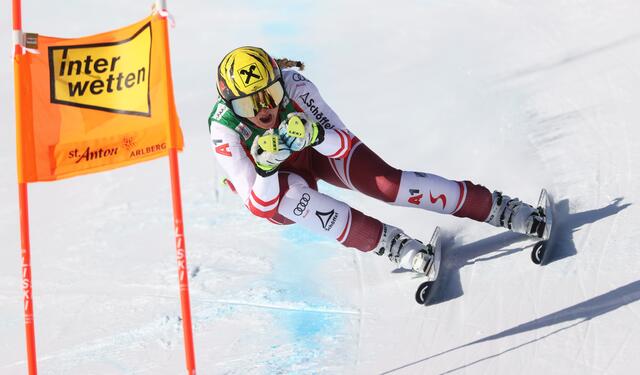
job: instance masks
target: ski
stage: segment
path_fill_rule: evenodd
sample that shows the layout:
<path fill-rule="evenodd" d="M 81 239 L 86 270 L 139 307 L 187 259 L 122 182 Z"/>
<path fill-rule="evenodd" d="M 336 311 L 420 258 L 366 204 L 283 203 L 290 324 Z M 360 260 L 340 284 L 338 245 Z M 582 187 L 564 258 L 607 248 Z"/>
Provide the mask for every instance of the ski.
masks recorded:
<path fill-rule="evenodd" d="M 548 263 L 550 254 L 552 251 L 552 247 L 551 240 L 553 232 L 553 199 L 547 191 L 546 189 L 542 189 L 538 204 L 538 208 L 542 213 L 546 220 L 541 240 L 538 240 L 534 245 L 531 254 L 531 259 L 534 264 L 539 265 L 545 265 Z"/>
<path fill-rule="evenodd" d="M 426 251 L 432 255 L 433 255 L 433 264 L 424 277 L 428 280 L 422 282 L 417 289 L 415 295 L 415 299 L 418 304 L 425 305 L 429 305 L 429 297 L 433 294 L 439 273 L 439 270 L 441 262 L 441 253 L 442 253 L 440 237 L 440 228 L 436 227 L 429 242 L 426 246 Z"/>

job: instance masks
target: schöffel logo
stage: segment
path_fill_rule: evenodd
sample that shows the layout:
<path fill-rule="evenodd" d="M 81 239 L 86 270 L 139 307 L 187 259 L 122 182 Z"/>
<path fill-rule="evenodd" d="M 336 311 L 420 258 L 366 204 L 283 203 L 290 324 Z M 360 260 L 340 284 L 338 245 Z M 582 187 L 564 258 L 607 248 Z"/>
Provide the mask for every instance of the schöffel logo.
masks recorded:
<path fill-rule="evenodd" d="M 151 61 L 151 42 L 152 38 L 151 25 L 148 23 L 128 39 L 107 43 L 48 47 L 50 86 L 50 99 L 52 103 L 81 107 L 110 112 L 150 117 L 151 113 L 149 91 Z"/>
<path fill-rule="evenodd" d="M 304 193 L 301 198 L 296 207 L 294 208 L 293 213 L 297 216 L 301 216 L 304 212 L 308 205 L 310 201 L 311 196 L 307 193 Z"/>
<path fill-rule="evenodd" d="M 309 97 L 310 93 L 308 92 L 298 96 L 302 101 L 308 108 L 311 113 L 319 125 L 323 126 L 326 129 L 331 129 L 335 126 L 331 124 L 329 119 L 320 109 L 315 102 L 315 99 Z"/>
<path fill-rule="evenodd" d="M 322 224 L 322 226 L 326 231 L 330 231 L 331 229 L 335 224 L 339 215 L 334 211 L 336 210 L 332 210 L 328 212 L 324 212 L 316 211 L 316 216 L 318 217 Z"/>
<path fill-rule="evenodd" d="M 245 87 L 259 83 L 264 78 L 260 75 L 260 71 L 256 63 L 253 63 L 240 69 L 238 72 L 240 76 Z"/>

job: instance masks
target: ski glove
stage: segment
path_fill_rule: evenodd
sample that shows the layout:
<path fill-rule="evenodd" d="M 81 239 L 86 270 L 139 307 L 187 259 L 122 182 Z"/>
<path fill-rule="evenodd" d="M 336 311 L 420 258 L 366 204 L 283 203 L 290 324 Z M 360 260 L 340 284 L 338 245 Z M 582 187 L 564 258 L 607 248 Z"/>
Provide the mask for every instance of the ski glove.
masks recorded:
<path fill-rule="evenodd" d="M 278 128 L 278 133 L 283 143 L 293 152 L 299 151 L 309 146 L 314 146 L 321 143 L 324 139 L 324 129 L 315 122 L 313 122 L 304 112 L 301 112 L 288 114 L 286 120 L 282 121 Z"/>
<path fill-rule="evenodd" d="M 255 138 L 252 144 L 250 153 L 254 160 L 256 168 L 256 172 L 260 175 L 264 177 L 274 174 L 277 170 L 280 164 L 286 160 L 291 154 L 291 150 L 283 144 L 280 138 L 275 134 L 273 129 L 271 129 L 266 131 L 263 135 Z"/>

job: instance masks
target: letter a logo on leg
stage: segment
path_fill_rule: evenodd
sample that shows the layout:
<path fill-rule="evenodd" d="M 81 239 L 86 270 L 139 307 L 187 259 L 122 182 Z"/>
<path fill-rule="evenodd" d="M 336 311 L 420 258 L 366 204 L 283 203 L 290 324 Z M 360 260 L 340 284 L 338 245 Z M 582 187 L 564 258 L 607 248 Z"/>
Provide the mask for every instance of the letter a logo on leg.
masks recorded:
<path fill-rule="evenodd" d="M 423 194 L 418 194 L 420 195 L 412 196 L 408 199 L 408 202 L 413 204 L 415 205 L 419 205 L 422 198 L 423 198 Z"/>

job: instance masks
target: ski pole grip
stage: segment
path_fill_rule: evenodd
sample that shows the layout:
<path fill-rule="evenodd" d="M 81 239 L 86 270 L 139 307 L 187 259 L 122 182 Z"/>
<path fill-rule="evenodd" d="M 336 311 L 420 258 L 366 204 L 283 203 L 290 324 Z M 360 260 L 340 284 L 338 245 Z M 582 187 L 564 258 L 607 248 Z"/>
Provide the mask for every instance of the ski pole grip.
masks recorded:
<path fill-rule="evenodd" d="M 302 121 L 299 117 L 294 115 L 288 119 L 287 128 L 287 135 L 291 137 L 299 138 L 303 138 L 305 135 L 305 127 Z"/>
<path fill-rule="evenodd" d="M 272 135 L 264 135 L 259 137 L 258 140 L 258 144 L 263 150 L 267 152 L 274 153 L 278 151 L 279 149 L 278 145 L 279 141 L 279 137 L 274 134 L 270 134 Z"/>

